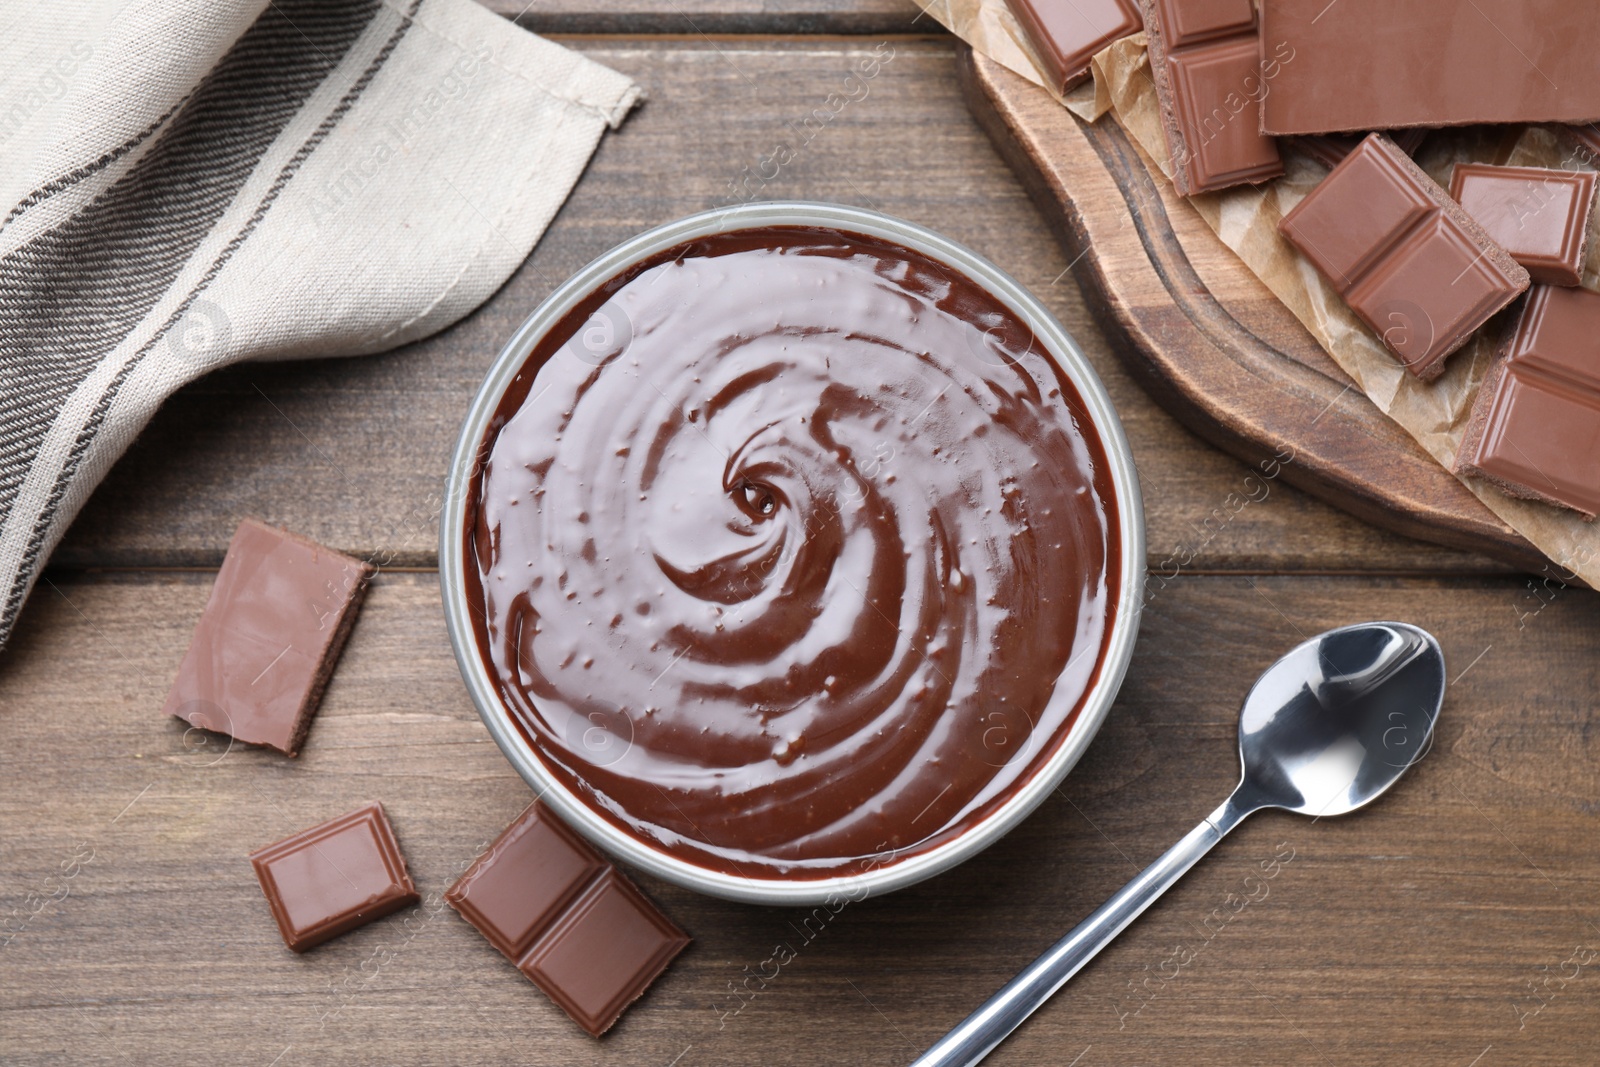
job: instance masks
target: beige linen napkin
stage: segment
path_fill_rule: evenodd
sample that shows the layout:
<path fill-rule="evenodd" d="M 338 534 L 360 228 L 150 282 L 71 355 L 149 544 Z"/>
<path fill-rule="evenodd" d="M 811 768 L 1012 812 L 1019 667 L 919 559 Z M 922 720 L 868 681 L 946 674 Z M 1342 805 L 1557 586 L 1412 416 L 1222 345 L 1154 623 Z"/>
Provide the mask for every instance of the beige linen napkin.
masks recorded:
<path fill-rule="evenodd" d="M 75 0 L 13 0 L 0 11 L 0 645 L 4 644 L 40 568 L 95 485 L 171 392 L 207 371 L 235 361 L 372 353 L 422 337 L 456 321 L 488 297 L 527 256 L 581 173 L 606 127 L 616 127 L 641 96 L 630 79 L 516 27 L 468 0 Z"/>

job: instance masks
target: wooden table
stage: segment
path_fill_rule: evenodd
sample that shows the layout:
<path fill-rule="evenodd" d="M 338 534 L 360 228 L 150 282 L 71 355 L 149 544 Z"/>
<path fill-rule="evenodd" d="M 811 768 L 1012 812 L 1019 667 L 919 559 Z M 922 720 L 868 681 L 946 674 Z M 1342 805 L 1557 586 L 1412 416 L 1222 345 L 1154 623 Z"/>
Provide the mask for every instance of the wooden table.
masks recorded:
<path fill-rule="evenodd" d="M 1600 650 L 1600 596 L 1531 582 L 1488 560 L 1382 534 L 1279 483 L 1241 508 L 1248 469 L 1190 436 L 1145 397 L 1112 359 L 1038 214 L 961 105 L 952 40 L 904 0 L 537 0 L 521 21 L 638 78 L 652 97 L 602 148 L 535 254 L 491 303 L 446 334 L 379 358 L 233 368 L 179 393 L 98 491 L 56 557 L 0 664 L 0 1061 L 21 1063 L 440 1064 L 904 1064 L 1210 810 L 1234 783 L 1237 703 L 1258 672 L 1305 634 L 1377 616 L 1414 620 L 1440 636 L 1452 679 L 1435 747 L 1408 779 L 1370 812 L 1317 824 L 1269 813 L 1247 823 L 994 1056 L 995 1065 L 1584 1064 L 1600 1059 L 1600 723 L 1593 710 Z M 868 205 L 935 227 L 990 257 L 1034 290 L 1081 340 L 1122 412 L 1144 480 L 1152 563 L 1184 549 L 1194 561 L 1153 598 L 1128 682 L 1105 728 L 1067 784 L 1015 833 L 961 869 L 904 892 L 851 905 L 804 938 L 806 912 L 733 905 L 640 879 L 696 942 L 610 1036 L 596 1043 L 575 1028 L 439 900 L 456 873 L 531 797 L 473 714 L 448 648 L 439 606 L 432 506 L 460 416 L 497 348 L 555 282 L 637 230 L 729 200 L 729 187 L 827 100 L 862 56 L 886 43 L 893 55 L 863 98 L 840 111 L 761 192 Z M 386 559 L 301 757 L 191 743 L 159 710 L 232 529 L 253 514 L 365 557 Z M 374 798 L 385 802 L 426 902 L 299 957 L 283 949 L 245 857 L 250 849 Z M 752 1000 L 731 994 L 783 941 L 798 953 Z"/>

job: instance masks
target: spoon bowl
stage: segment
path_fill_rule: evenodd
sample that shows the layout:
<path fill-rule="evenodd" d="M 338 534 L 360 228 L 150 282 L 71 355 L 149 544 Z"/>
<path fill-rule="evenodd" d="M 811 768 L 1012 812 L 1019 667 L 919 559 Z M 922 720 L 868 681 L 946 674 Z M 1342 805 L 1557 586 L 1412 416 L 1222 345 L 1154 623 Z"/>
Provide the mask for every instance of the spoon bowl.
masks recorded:
<path fill-rule="evenodd" d="M 1273 807 L 1318 817 L 1346 814 L 1377 798 L 1426 752 L 1445 691 L 1444 658 L 1435 638 L 1424 630 L 1403 622 L 1374 622 L 1333 630 L 1299 644 L 1264 673 L 1245 699 L 1238 728 L 1243 777 L 1228 806 L 1237 811 L 1232 821 L 1260 808 Z"/>

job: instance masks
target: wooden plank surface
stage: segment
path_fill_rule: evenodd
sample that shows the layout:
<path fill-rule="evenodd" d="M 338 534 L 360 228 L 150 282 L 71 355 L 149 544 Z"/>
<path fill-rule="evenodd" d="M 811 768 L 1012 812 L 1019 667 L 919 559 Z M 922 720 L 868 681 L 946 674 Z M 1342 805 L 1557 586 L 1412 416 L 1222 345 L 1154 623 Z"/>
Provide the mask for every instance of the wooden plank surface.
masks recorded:
<path fill-rule="evenodd" d="M 239 517 L 256 514 L 358 555 L 432 567 L 437 539 L 432 509 L 461 417 L 489 362 L 516 327 L 557 283 L 608 248 L 650 226 L 731 202 L 731 187 L 783 142 L 797 157 L 772 180 L 750 188 L 763 197 L 826 200 L 872 207 L 933 227 L 987 256 L 1035 291 L 1081 341 L 1121 411 L 1144 482 L 1152 569 L 1372 571 L 1507 571 L 1506 565 L 1382 533 L 1277 481 L 1251 480 L 1251 469 L 1197 440 L 1152 403 L 1111 354 L 1044 221 L 962 104 L 951 39 L 893 38 L 893 55 L 861 99 L 849 104 L 804 144 L 794 130 L 883 40 L 869 38 L 825 40 L 586 39 L 576 43 L 588 54 L 637 78 L 652 97 L 618 132 L 605 138 L 586 175 L 529 261 L 486 306 L 446 333 L 390 354 L 353 360 L 238 367 L 208 377 L 173 397 L 91 501 L 55 557 L 66 566 L 216 566 Z"/>
<path fill-rule="evenodd" d="M 530 796 L 471 711 L 446 645 L 433 574 L 386 574 L 376 583 L 300 759 L 197 742 L 158 708 L 210 585 L 210 575 L 114 575 L 55 581 L 33 602 L 0 671 L 0 749 L 9 759 L 0 807 L 1 919 L 0 1039 L 7 1062 L 207 1062 L 223 1051 L 238 1064 L 532 1062 L 539 1064 L 903 1064 L 1213 807 L 1236 778 L 1235 708 L 1255 674 L 1305 633 L 1374 616 L 1407 617 L 1439 635 L 1453 678 L 1434 749 L 1405 781 L 1366 813 L 1318 822 L 1267 813 L 1247 822 L 992 1059 L 996 1065 L 1122 1064 L 1398 1063 L 1463 1067 L 1492 1045 L 1483 1065 L 1584 1063 L 1600 1008 L 1600 955 L 1577 967 L 1574 950 L 1600 954 L 1600 774 L 1587 716 L 1600 669 L 1600 598 L 1567 592 L 1530 618 L 1517 585 L 1498 579 L 1184 578 L 1153 599 L 1129 680 L 1106 728 L 1058 795 L 990 852 L 929 883 L 840 911 L 741 1009 L 727 986 L 761 970 L 778 942 L 796 943 L 805 911 L 730 905 L 645 879 L 647 888 L 696 942 L 604 1042 L 585 1037 L 436 897 Z M 373 798 L 385 802 L 425 902 L 300 957 L 283 949 L 245 857 L 251 849 Z"/>
<path fill-rule="evenodd" d="M 1235 709 L 1255 674 L 1305 633 L 1377 616 L 1409 618 L 1440 635 L 1453 678 L 1435 748 L 1403 784 L 1367 813 L 1314 824 L 1268 813 L 1249 821 L 993 1057 L 996 1065 L 1306 1064 L 1575 1064 L 1591 1060 L 1600 1017 L 1600 771 L 1592 725 L 1600 599 L 1504 575 L 1500 565 L 1379 532 L 1209 448 L 1158 409 L 1113 359 L 1044 222 L 962 105 L 949 38 L 904 36 L 868 95 L 835 117 L 761 193 L 875 206 L 935 227 L 987 255 L 1036 291 L 1080 339 L 1123 413 L 1145 483 L 1153 570 L 1170 575 L 1150 600 L 1130 678 L 1106 727 L 1063 789 L 1012 835 L 966 866 L 914 889 L 850 906 L 804 938 L 805 912 L 733 905 L 640 879 L 696 942 L 604 1042 L 586 1038 L 438 900 L 455 874 L 530 798 L 471 710 L 449 651 L 438 603 L 432 506 L 459 417 L 497 347 L 559 279 L 638 229 L 728 201 L 728 184 L 775 146 L 882 39 L 871 25 L 892 3 L 620 2 L 528 10 L 586 32 L 663 30 L 674 37 L 583 37 L 572 44 L 643 81 L 652 98 L 602 150 L 532 259 L 488 306 L 442 336 L 380 358 L 232 369 L 179 393 L 92 500 L 0 657 L 0 1061 L 21 1063 L 458 1064 L 904 1064 L 1216 805 L 1236 777 Z M 396 560 L 378 577 L 299 761 L 194 735 L 158 712 L 235 523 L 255 513 L 363 556 Z M 373 798 L 386 803 L 425 902 L 301 956 L 282 948 L 244 856 L 255 847 Z M 780 940 L 799 951 L 743 1008 L 727 987 L 762 972 Z M 766 36 L 711 39 L 659 23 L 665 8 L 718 28 Z M 853 38 L 781 37 L 818 27 Z"/>

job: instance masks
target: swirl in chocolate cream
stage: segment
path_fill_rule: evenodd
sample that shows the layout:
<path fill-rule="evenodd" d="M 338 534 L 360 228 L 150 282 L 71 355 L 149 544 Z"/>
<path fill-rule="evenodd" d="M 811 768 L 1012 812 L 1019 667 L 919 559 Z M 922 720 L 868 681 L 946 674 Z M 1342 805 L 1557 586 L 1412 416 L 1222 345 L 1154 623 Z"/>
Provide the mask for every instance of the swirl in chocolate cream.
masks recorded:
<path fill-rule="evenodd" d="M 907 249 L 857 234 L 775 227 L 702 240 L 659 257 L 605 286 L 544 340 L 502 402 L 469 512 L 468 550 L 481 650 L 501 692 L 550 770 L 609 820 L 656 847 L 706 867 L 764 879 L 823 877 L 937 846 L 990 813 L 1052 753 L 1097 675 L 1115 604 L 1117 523 L 1105 455 L 1076 393 L 1017 316 L 966 278 Z"/>

